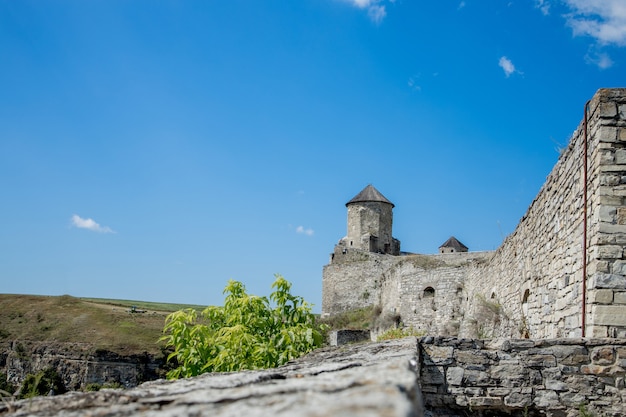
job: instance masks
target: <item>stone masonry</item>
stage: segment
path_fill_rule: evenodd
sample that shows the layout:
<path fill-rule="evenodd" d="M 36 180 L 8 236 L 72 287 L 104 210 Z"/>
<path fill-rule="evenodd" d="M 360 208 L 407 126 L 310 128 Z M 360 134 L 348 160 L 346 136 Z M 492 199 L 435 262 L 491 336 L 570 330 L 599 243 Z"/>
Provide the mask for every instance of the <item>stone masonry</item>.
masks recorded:
<path fill-rule="evenodd" d="M 206 416 L 215 417 L 238 416 L 302 416 L 459 417 L 464 416 L 563 417 L 596 416 L 615 417 L 626 415 L 625 398 L 626 339 L 621 339 L 493 340 L 489 344 L 481 340 L 434 337 L 408 338 L 383 342 L 347 345 L 337 348 L 322 348 L 279 368 L 235 373 L 217 373 L 176 381 L 152 381 L 129 390 L 104 390 L 97 392 L 72 392 L 64 395 L 15 401 L 7 399 L 0 403 L 0 416 L 74 417 L 83 416 Z"/>
<path fill-rule="evenodd" d="M 345 238 L 336 246 L 329 264 L 324 267 L 322 313 L 327 316 L 358 307 L 378 306 L 382 313 L 395 316 L 398 323 L 424 331 L 428 334 L 486 338 L 505 337 L 557 338 L 596 337 L 626 337 L 626 130 L 626 89 L 600 89 L 588 103 L 586 115 L 539 192 L 515 230 L 495 252 L 480 252 L 422 255 L 400 252 L 398 256 L 344 246 Z M 369 228 L 368 233 L 375 236 L 378 232 Z M 584 172 L 585 162 L 587 167 L 586 183 Z M 391 234 L 390 223 L 385 233 Z"/>

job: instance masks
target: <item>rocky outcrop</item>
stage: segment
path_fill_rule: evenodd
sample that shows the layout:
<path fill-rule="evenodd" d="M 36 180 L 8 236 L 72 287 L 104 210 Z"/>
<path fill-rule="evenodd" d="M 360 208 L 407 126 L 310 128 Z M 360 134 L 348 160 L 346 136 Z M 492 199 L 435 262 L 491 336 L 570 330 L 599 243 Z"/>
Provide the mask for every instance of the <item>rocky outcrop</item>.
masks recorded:
<path fill-rule="evenodd" d="M 0 404 L 0 416 L 139 416 L 359 416 L 412 416 L 417 417 L 514 416 L 518 417 L 539 416 L 565 417 L 594 416 L 622 416 L 626 414 L 625 399 L 626 339 L 602 339 L 502 340 L 489 342 L 467 339 L 425 337 L 419 340 L 414 338 L 320 349 L 298 360 L 276 369 L 205 375 L 184 380 L 148 382 L 129 390 L 106 390 L 90 393 L 71 393 L 56 397 L 44 397 Z"/>
<path fill-rule="evenodd" d="M 61 343 L 14 341 L 3 344 L 0 359 L 0 368 L 7 376 L 7 381 L 15 386 L 19 386 L 26 376 L 50 368 L 54 369 L 59 375 L 68 390 L 79 390 L 90 384 L 105 385 L 116 385 L 128 388 L 136 386 L 143 382 L 157 379 L 163 374 L 162 370 L 165 361 L 162 355 L 158 357 L 147 353 L 126 355 L 95 348 L 89 343 Z"/>

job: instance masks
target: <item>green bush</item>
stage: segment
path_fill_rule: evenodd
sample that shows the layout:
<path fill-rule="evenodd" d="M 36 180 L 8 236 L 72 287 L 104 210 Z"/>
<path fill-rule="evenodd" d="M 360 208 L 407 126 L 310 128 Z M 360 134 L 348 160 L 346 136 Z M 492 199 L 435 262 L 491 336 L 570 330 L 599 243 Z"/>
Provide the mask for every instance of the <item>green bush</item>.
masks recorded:
<path fill-rule="evenodd" d="M 99 391 L 102 389 L 119 389 L 124 388 L 122 384 L 118 382 L 108 382 L 103 384 L 97 383 L 93 382 L 95 383 L 90 383 L 86 385 L 83 389 L 83 391 L 88 392 L 94 392 Z"/>
<path fill-rule="evenodd" d="M 223 372 L 276 367 L 302 355 L 321 345 L 323 340 L 322 336 L 315 324 L 315 317 L 311 311 L 311 306 L 300 297 L 290 294 L 291 284 L 281 276 L 277 275 L 270 298 L 248 295 L 243 284 L 237 281 L 230 280 L 224 291 L 226 295 L 224 306 L 209 306 L 198 315 L 197 310 L 187 309 L 172 313 L 166 319 L 164 330 L 165 335 L 159 340 L 166 342 L 166 346 L 173 348 L 173 352 L 168 356 L 168 361 L 175 359 L 178 366 L 167 373 L 167 377 L 171 379 L 194 376 L 207 372 Z M 276 305 L 270 306 L 270 301 Z"/>
<path fill-rule="evenodd" d="M 6 374 L 2 372 L 0 372 L 0 391 L 2 391 L 6 393 L 11 394 L 15 391 L 15 386 L 9 382 Z M 4 395 L 0 395 L 1 398 Z"/>
<path fill-rule="evenodd" d="M 31 398 L 36 396 L 47 395 L 51 393 L 55 395 L 66 393 L 66 388 L 61 378 L 54 368 L 48 368 L 35 374 L 28 374 L 24 380 L 21 389 L 20 398 Z"/>

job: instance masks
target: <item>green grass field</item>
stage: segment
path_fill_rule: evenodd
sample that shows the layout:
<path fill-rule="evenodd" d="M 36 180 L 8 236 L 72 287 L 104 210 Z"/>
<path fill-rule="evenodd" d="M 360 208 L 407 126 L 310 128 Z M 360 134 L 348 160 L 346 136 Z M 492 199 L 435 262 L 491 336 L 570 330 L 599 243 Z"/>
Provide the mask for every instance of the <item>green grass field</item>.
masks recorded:
<path fill-rule="evenodd" d="M 87 298 L 77 298 L 66 295 L 62 296 L 44 296 L 0 294 L 0 341 L 24 340 L 69 343 L 87 343 L 92 345 L 94 349 L 105 349 L 121 354 L 129 354 L 147 352 L 153 354 L 161 354 L 161 345 L 157 342 L 162 333 L 165 317 L 171 312 L 186 308 L 204 309 L 204 306 L 145 302 L 128 300 L 118 300 Z M 132 306 L 145 311 L 141 313 L 131 313 Z"/>
<path fill-rule="evenodd" d="M 172 312 L 189 308 L 195 309 L 199 311 L 203 310 L 206 306 L 187 304 L 177 304 L 167 303 L 151 302 L 128 300 L 107 299 L 95 298 L 89 298 L 81 297 L 80 300 L 82 300 L 98 304 L 116 306 L 130 308 L 134 306 L 138 309 L 163 312 Z"/>

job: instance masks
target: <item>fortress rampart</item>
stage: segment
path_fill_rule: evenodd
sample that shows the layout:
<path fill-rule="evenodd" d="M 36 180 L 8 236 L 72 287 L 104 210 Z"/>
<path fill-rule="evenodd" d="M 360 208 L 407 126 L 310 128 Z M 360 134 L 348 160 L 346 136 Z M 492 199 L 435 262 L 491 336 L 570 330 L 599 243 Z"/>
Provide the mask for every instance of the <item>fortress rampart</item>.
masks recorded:
<path fill-rule="evenodd" d="M 405 255 L 395 256 L 346 247 L 340 240 L 323 272 L 323 314 L 332 314 L 358 307 L 378 305 L 383 314 L 395 316 L 400 323 L 425 331 L 429 334 L 477 337 L 522 337 L 545 338 L 568 337 L 626 337 L 626 260 L 623 255 L 626 241 L 626 89 L 601 89 L 588 104 L 585 117 L 516 229 L 495 252 L 457 253 L 434 255 Z M 374 237 L 377 232 L 370 227 L 367 232 Z M 391 234 L 391 225 L 384 233 Z"/>

